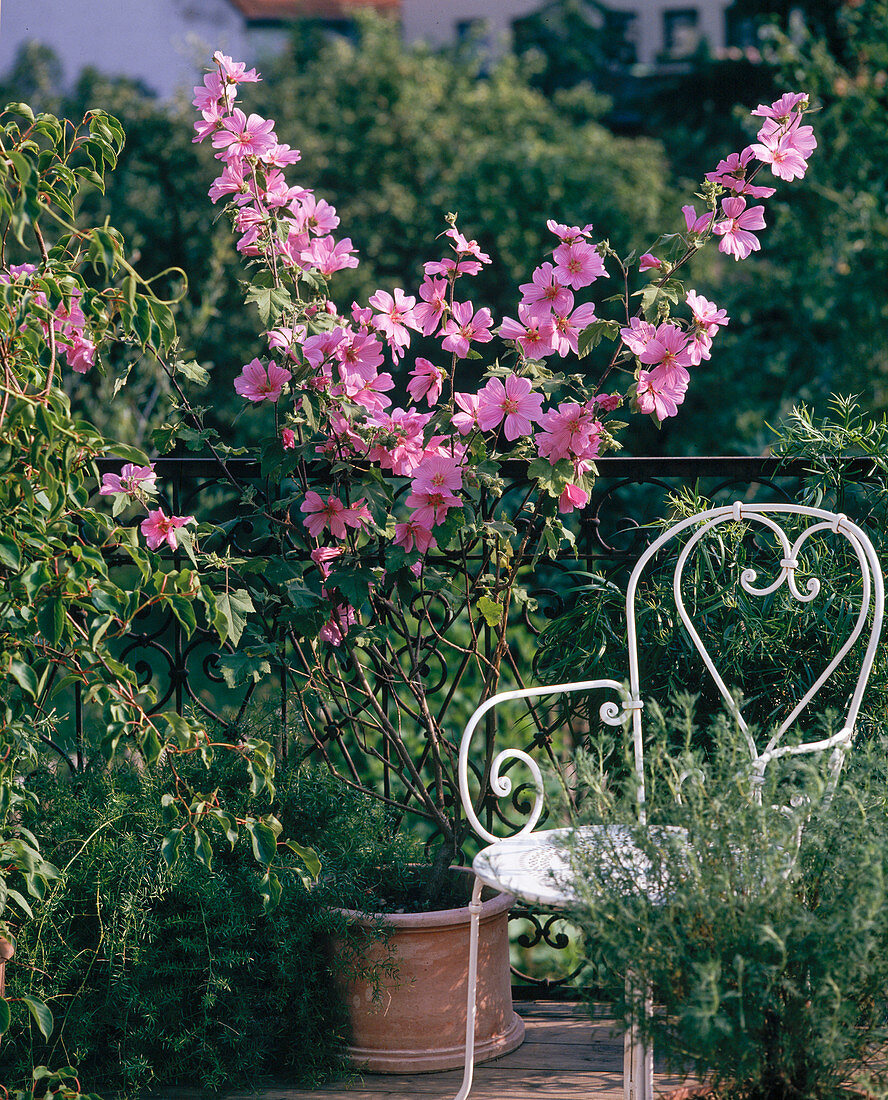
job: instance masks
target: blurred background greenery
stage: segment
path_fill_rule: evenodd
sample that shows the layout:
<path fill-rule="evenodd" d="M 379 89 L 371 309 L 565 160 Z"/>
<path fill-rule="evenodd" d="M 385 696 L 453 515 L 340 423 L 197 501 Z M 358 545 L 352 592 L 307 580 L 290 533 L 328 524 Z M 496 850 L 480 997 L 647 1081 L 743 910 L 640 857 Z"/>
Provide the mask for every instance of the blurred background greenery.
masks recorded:
<path fill-rule="evenodd" d="M 476 301 L 514 316 L 518 289 L 554 242 L 544 222 L 590 223 L 619 251 L 645 251 L 659 233 L 684 229 L 680 209 L 720 157 L 749 143 L 756 129 L 748 110 L 786 90 L 807 90 L 821 111 L 812 119 L 819 144 L 806 180 L 780 185 L 769 205 L 761 252 L 741 264 L 709 248 L 688 273 L 687 283 L 726 309 L 732 321 L 709 362 L 697 369 L 682 413 L 658 431 L 642 423 L 623 440 L 630 452 L 648 454 L 760 453 L 769 440 L 768 428 L 801 399 L 822 409 L 830 392 L 859 394 L 867 411 L 886 411 L 888 401 L 888 0 L 736 0 L 729 14 L 743 21 L 755 45 L 714 57 L 704 43 L 682 65 L 637 78 L 624 63 L 612 21 L 596 26 L 579 0 L 556 0 L 515 25 L 512 51 L 492 57 L 470 40 L 441 50 L 403 44 L 397 22 L 363 14 L 341 34 L 307 20 L 294 25 L 289 51 L 263 70 L 263 83 L 243 87 L 246 106 L 276 119 L 281 138 L 304 153 L 289 177 L 333 203 L 363 262 L 333 283 L 340 307 L 394 285 L 416 293 L 423 260 L 438 257 L 445 212 L 458 211 L 462 226 L 495 260 L 474 285 Z M 217 169 L 209 148 L 192 144 L 192 110 L 184 93 L 178 103 L 160 102 L 140 85 L 86 70 L 73 87 L 63 84 L 59 62 L 45 47 L 31 45 L 0 87 L 3 96 L 74 117 L 97 105 L 118 115 L 128 134 L 127 147 L 106 196 L 93 195 L 81 217 L 117 224 L 147 273 L 181 266 L 188 279 L 178 318 L 184 349 L 212 369 L 216 424 L 248 448 L 261 431 L 260 417 L 241 418 L 231 379 L 262 348 L 257 319 L 241 305 L 242 267 L 225 220 L 204 195 Z M 102 427 L 145 447 L 163 416 L 165 382 L 148 363 L 135 370 L 127 388 L 112 398 L 113 380 L 123 363 L 110 362 L 107 375 L 74 376 L 70 382 L 77 405 Z M 599 298 L 617 289 L 602 281 Z M 583 368 L 601 366 L 592 353 Z"/>

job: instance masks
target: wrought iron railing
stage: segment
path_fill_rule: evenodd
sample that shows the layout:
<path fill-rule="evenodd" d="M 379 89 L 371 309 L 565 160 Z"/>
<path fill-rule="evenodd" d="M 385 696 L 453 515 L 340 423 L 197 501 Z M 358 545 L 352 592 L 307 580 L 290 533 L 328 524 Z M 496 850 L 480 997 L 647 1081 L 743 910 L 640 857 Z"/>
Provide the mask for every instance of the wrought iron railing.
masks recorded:
<path fill-rule="evenodd" d="M 690 486 L 713 501 L 792 498 L 805 472 L 805 463 L 768 457 L 714 457 L 636 458 L 611 457 L 598 460 L 599 476 L 591 502 L 577 517 L 576 554 L 538 566 L 527 582 L 538 609 L 524 614 L 513 629 L 535 635 L 562 610 L 570 585 L 566 575 L 576 568 L 604 574 L 637 557 L 650 534 L 645 527 L 665 514 L 668 494 Z M 126 641 L 123 654 L 132 664 L 143 683 L 155 686 L 159 709 L 194 709 L 208 719 L 229 724 L 243 715 L 258 689 L 255 682 L 235 691 L 218 671 L 219 647 L 210 634 L 198 632 L 188 639 L 174 617 L 146 620 Z M 220 469 L 212 459 L 182 457 L 156 460 L 164 506 L 174 514 L 195 514 L 203 518 L 232 521 L 227 538 L 241 554 L 261 553 L 261 536 L 246 517 L 238 520 L 241 496 L 238 486 L 220 476 Z M 517 943 L 526 951 L 545 947 L 561 953 L 570 943 L 557 916 L 518 908 L 513 916 L 524 923 Z M 276 749 L 282 760 L 299 740 L 288 715 L 288 653 L 282 649 L 273 690 L 279 726 Z M 570 969 L 554 977 L 519 967 L 515 975 L 517 996 L 570 996 L 575 973 Z M 83 766 L 88 738 L 83 725 L 88 719 L 78 695 L 72 701 L 69 741 L 74 765 Z M 258 462 L 242 458 L 227 460 L 228 472 L 240 486 L 262 480 Z M 332 753 L 345 734 L 335 728 L 316 738 L 314 746 L 321 755 Z M 521 466 L 504 469 L 508 487 L 504 500 L 521 490 Z M 519 683 L 523 674 L 510 651 L 511 671 Z M 120 463 L 104 459 L 99 468 L 114 470 Z M 391 777 L 383 769 L 382 781 L 387 794 Z M 429 675 L 447 674 L 447 668 L 430 670 Z M 269 693 L 267 679 L 260 690 Z"/>

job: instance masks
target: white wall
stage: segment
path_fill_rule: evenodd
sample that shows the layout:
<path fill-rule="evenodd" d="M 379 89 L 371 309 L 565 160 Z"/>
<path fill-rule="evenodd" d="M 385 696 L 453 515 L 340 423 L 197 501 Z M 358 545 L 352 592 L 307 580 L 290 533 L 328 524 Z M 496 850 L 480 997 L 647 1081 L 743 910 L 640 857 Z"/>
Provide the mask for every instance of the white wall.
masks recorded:
<path fill-rule="evenodd" d="M 228 0 L 3 0 L 0 15 L 0 73 L 7 73 L 21 44 L 33 38 L 52 48 L 61 58 L 66 82 L 72 82 L 84 66 L 93 66 L 110 75 L 123 75 L 139 79 L 163 97 L 171 96 L 179 87 L 197 84 L 213 50 L 219 48 L 238 59 L 247 60 L 248 41 L 243 30 L 243 20 Z"/>
<path fill-rule="evenodd" d="M 508 38 L 512 21 L 543 7 L 544 0 L 401 0 L 403 33 L 406 42 L 421 40 L 434 46 L 452 43 L 456 40 L 458 23 L 478 18 L 487 22 L 488 41 L 492 48 Z M 708 40 L 711 50 L 715 51 L 725 46 L 725 11 L 734 0 L 604 0 L 611 9 L 635 14 L 633 33 L 639 65 L 653 66 L 664 49 L 664 11 L 697 9 L 699 35 Z"/>
<path fill-rule="evenodd" d="M 454 43 L 457 37 L 457 28 L 460 22 L 478 19 L 486 21 L 486 34 L 490 45 L 494 47 L 510 35 L 512 21 L 536 10 L 541 6 L 541 0 L 401 0 L 401 13 L 403 37 L 407 43 L 423 41 L 434 47 Z"/>

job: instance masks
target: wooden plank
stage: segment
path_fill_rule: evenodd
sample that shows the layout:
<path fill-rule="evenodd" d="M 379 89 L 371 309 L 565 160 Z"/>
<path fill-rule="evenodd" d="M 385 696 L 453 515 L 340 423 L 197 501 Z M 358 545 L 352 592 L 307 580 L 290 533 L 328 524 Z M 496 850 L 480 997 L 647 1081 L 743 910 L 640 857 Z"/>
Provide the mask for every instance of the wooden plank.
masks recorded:
<path fill-rule="evenodd" d="M 476 1067 L 471 1100 L 622 1100 L 622 1040 L 602 1005 L 595 1020 L 584 1006 L 550 1002 L 527 1002 L 515 1006 L 527 1024 L 527 1037 L 521 1047 L 500 1059 Z M 418 1075 L 367 1075 L 359 1080 L 334 1082 L 318 1090 L 291 1089 L 284 1083 L 254 1090 L 213 1093 L 199 1089 L 168 1089 L 152 1094 L 151 1100 L 403 1100 L 408 1097 L 434 1097 L 443 1100 L 456 1094 L 462 1081 L 462 1070 Z M 658 1075 L 655 1087 L 658 1092 L 682 1084 L 681 1078 Z"/>

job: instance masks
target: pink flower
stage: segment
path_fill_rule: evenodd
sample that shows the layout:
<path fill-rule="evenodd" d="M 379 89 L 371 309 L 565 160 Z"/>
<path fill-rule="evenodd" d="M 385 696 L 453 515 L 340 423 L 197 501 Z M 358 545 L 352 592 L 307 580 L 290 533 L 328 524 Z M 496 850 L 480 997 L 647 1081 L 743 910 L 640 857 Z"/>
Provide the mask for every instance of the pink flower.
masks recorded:
<path fill-rule="evenodd" d="M 411 381 L 407 384 L 407 389 L 414 401 L 418 402 L 424 396 L 430 406 L 435 405 L 440 397 L 445 377 L 445 371 L 424 358 L 418 356 L 414 370 L 410 372 Z"/>
<path fill-rule="evenodd" d="M 241 159 L 248 156 L 260 157 L 271 149 L 277 142 L 274 133 L 274 120 L 267 120 L 256 114 L 250 114 L 248 118 L 239 108 L 234 108 L 230 116 L 222 119 L 220 128 L 214 133 L 212 141 L 213 147 L 222 151 L 217 155 L 227 159 Z"/>
<path fill-rule="evenodd" d="M 68 365 L 77 373 L 85 373 L 95 364 L 96 347 L 94 343 L 79 332 L 71 336 L 71 342 L 65 349 L 65 355 Z"/>
<path fill-rule="evenodd" d="M 453 247 L 459 256 L 470 255 L 474 257 L 483 264 L 490 264 L 491 260 L 490 256 L 481 251 L 477 241 L 473 240 L 469 240 L 453 226 L 446 231 L 444 235 L 450 237 L 453 242 Z"/>
<path fill-rule="evenodd" d="M 784 93 L 780 98 L 769 106 L 761 105 L 751 112 L 751 115 L 773 119 L 781 123 L 789 122 L 796 108 L 807 109 L 809 97 L 807 93 Z"/>
<path fill-rule="evenodd" d="M 633 354 L 638 356 L 642 354 L 649 343 L 656 335 L 656 326 L 637 317 L 633 317 L 628 328 L 621 329 L 620 333 L 623 343 Z"/>
<path fill-rule="evenodd" d="M 543 358 L 553 353 L 554 323 L 551 316 L 543 317 L 534 313 L 531 307 L 521 304 L 518 306 L 519 321 L 509 318 L 504 318 L 499 330 L 499 336 L 503 339 L 516 341 L 526 357 L 533 359 Z"/>
<path fill-rule="evenodd" d="M 808 168 L 807 158 L 817 145 L 812 126 L 799 126 L 797 121 L 787 130 L 766 122 L 758 134 L 759 142 L 750 147 L 756 158 L 764 163 L 769 164 L 774 175 L 787 181 L 803 178 Z"/>
<path fill-rule="evenodd" d="M 304 191 L 298 199 L 291 204 L 291 210 L 295 216 L 297 228 L 302 231 L 309 231 L 318 236 L 322 236 L 330 233 L 339 226 L 340 220 L 334 207 L 322 199 L 318 199 L 312 191 Z"/>
<path fill-rule="evenodd" d="M 270 350 L 284 351 L 291 358 L 296 358 L 293 347 L 302 343 L 306 337 L 306 326 L 294 323 L 291 328 L 281 328 L 270 330 L 266 333 L 267 342 Z"/>
<path fill-rule="evenodd" d="M 296 443 L 296 437 L 294 431 L 288 428 L 284 428 L 281 432 L 282 445 L 284 449 L 295 449 Z"/>
<path fill-rule="evenodd" d="M 418 552 L 424 554 L 432 547 L 436 547 L 437 543 L 432 534 L 430 528 L 418 522 L 415 515 L 404 522 L 396 524 L 394 542 L 409 553 L 415 548 Z"/>
<path fill-rule="evenodd" d="M 615 393 L 610 395 L 602 394 L 598 394 L 594 396 L 592 400 L 594 404 L 598 405 L 604 412 L 611 412 L 615 410 L 620 406 L 622 399 L 620 394 Z"/>
<path fill-rule="evenodd" d="M 349 399 L 374 413 L 381 412 L 391 404 L 391 400 L 383 395 L 385 391 L 393 389 L 395 384 L 392 377 L 388 372 L 377 374 L 374 368 L 364 368 L 359 366 L 350 371 L 343 365 L 339 368 L 342 381 L 341 389 Z"/>
<path fill-rule="evenodd" d="M 595 420 L 591 410 L 574 402 L 563 402 L 558 408 L 549 410 L 540 417 L 539 424 L 542 431 L 538 432 L 536 438 L 539 454 L 547 458 L 554 465 L 563 459 L 572 458 L 593 458 L 599 453 L 601 424 Z"/>
<path fill-rule="evenodd" d="M 426 454 L 413 472 L 412 489 L 414 493 L 441 491 L 449 493 L 457 493 L 463 486 L 463 470 L 459 459 L 454 456 L 445 454 Z"/>
<path fill-rule="evenodd" d="M 652 414 L 660 421 L 676 415 L 678 406 L 683 402 L 689 380 L 688 372 L 682 368 L 671 368 L 658 366 L 651 372 L 640 370 L 636 390 L 636 404 L 639 411 L 645 414 Z"/>
<path fill-rule="evenodd" d="M 746 200 L 740 196 L 722 199 L 722 208 L 727 220 L 716 223 L 714 233 L 723 237 L 719 245 L 719 250 L 734 256 L 735 260 L 746 258 L 753 251 L 761 249 L 760 241 L 751 231 L 765 229 L 764 209 L 761 205 L 746 210 Z"/>
<path fill-rule="evenodd" d="M 348 328 L 345 332 L 345 339 L 341 341 L 335 349 L 334 355 L 344 367 L 350 370 L 361 369 L 365 370 L 378 368 L 384 361 L 381 342 L 376 338 L 375 334 L 364 332 L 357 332 Z"/>
<path fill-rule="evenodd" d="M 275 144 L 261 158 L 265 165 L 283 168 L 301 160 L 301 152 L 292 148 L 287 144 Z"/>
<path fill-rule="evenodd" d="M 215 51 L 212 58 L 214 62 L 218 67 L 225 81 L 231 84 L 237 84 L 245 82 L 257 82 L 261 79 L 254 68 L 247 72 L 245 63 L 234 62 L 231 57 L 223 54 L 219 51 Z"/>
<path fill-rule="evenodd" d="M 510 441 L 531 432 L 531 423 L 539 421 L 543 399 L 541 395 L 533 393 L 531 381 L 511 373 L 504 382 L 498 378 L 491 378 L 478 395 L 478 423 L 483 432 L 495 428 L 502 422 L 505 437 Z"/>
<path fill-rule="evenodd" d="M 334 605 L 329 620 L 320 630 L 318 635 L 319 639 L 337 648 L 342 642 L 350 626 L 357 622 L 357 611 L 346 602 L 341 602 Z"/>
<path fill-rule="evenodd" d="M 738 195 L 747 195 L 751 198 L 769 198 L 776 192 L 774 188 L 755 185 L 746 181 L 745 176 L 746 169 L 753 156 L 751 145 L 739 153 L 733 153 L 726 159 L 719 162 L 715 171 L 706 174 L 706 179 L 720 184 Z"/>
<path fill-rule="evenodd" d="M 304 266 L 311 267 L 328 276 L 340 270 L 357 267 L 359 263 L 358 257 L 353 255 L 355 249 L 349 237 L 336 242 L 331 235 L 312 240 L 311 244 L 299 253 L 299 260 Z"/>
<path fill-rule="evenodd" d="M 138 497 L 140 492 L 151 493 L 157 492 L 156 482 L 157 476 L 151 465 L 143 467 L 128 463 L 122 467 L 120 475 L 110 474 L 105 474 L 99 491 L 101 495 L 118 494 L 124 494 L 133 497 Z"/>
<path fill-rule="evenodd" d="M 428 261 L 424 263 L 423 268 L 424 272 L 427 276 L 438 275 L 450 276 L 454 278 L 464 274 L 474 276 L 480 272 L 482 264 L 476 260 L 470 260 L 462 258 L 455 260 L 446 256 L 439 261 Z"/>
<path fill-rule="evenodd" d="M 430 528 L 443 522 L 447 512 L 453 507 L 459 507 L 462 503 L 460 498 L 446 490 L 433 489 L 410 493 L 405 502 L 408 508 L 414 509 L 412 520 L 421 527 Z"/>
<path fill-rule="evenodd" d="M 408 329 L 420 330 L 413 311 L 416 301 L 414 297 L 405 295 L 402 289 L 396 287 L 392 295 L 384 291 L 377 291 L 369 300 L 369 304 L 379 311 L 374 320 L 375 327 L 385 336 L 396 360 L 400 358 L 400 350 L 409 346 L 411 337 Z"/>
<path fill-rule="evenodd" d="M 346 525 L 356 528 L 363 522 L 353 511 L 345 506 L 339 498 L 331 493 L 325 501 L 317 492 L 309 490 L 299 510 L 306 513 L 305 525 L 312 537 L 318 538 L 325 527 L 329 528 L 331 534 L 334 538 L 345 539 L 347 534 Z"/>
<path fill-rule="evenodd" d="M 560 239 L 562 243 L 570 244 L 589 236 L 593 228 L 592 224 L 588 224 L 583 228 L 575 226 L 570 227 L 556 222 L 552 219 L 548 219 L 546 224 L 548 229 Z"/>
<path fill-rule="evenodd" d="M 492 338 L 491 328 L 492 320 L 490 309 L 484 308 L 474 312 L 471 302 L 453 302 L 451 318 L 447 320 L 441 331 L 443 336 L 442 347 L 462 358 L 468 354 L 472 342 L 489 342 Z"/>
<path fill-rule="evenodd" d="M 708 230 L 713 218 L 712 212 L 708 211 L 703 214 L 698 216 L 695 209 L 692 205 L 686 205 L 681 208 L 684 215 L 688 232 L 695 235 L 702 235 Z"/>
<path fill-rule="evenodd" d="M 375 415 L 370 421 L 371 426 L 378 429 L 380 440 L 371 449 L 368 456 L 371 461 L 378 462 L 383 469 L 389 469 L 397 476 L 409 476 L 421 460 L 425 451 L 423 432 L 433 413 L 421 413 L 395 408 L 389 415 Z"/>
<path fill-rule="evenodd" d="M 522 284 L 518 287 L 523 296 L 520 304 L 527 306 L 534 315 L 547 316 L 554 310 L 561 311 L 572 308 L 573 296 L 570 290 L 560 281 L 552 264 L 546 262 L 536 268 L 532 275 L 532 281 L 527 284 Z"/>
<path fill-rule="evenodd" d="M 689 340 L 687 333 L 673 324 L 665 322 L 658 325 L 655 334 L 638 357 L 643 364 L 672 368 L 676 367 L 683 368 L 692 365 L 688 344 Z"/>
<path fill-rule="evenodd" d="M 150 549 L 157 550 L 165 541 L 173 551 L 177 549 L 177 543 L 176 530 L 190 523 L 196 522 L 194 516 L 177 517 L 173 516 L 166 516 L 162 509 L 149 510 L 147 518 L 140 523 L 140 529 Z"/>
<path fill-rule="evenodd" d="M 578 486 L 573 484 L 568 483 L 559 498 L 558 508 L 560 513 L 568 513 L 577 508 L 585 507 L 590 498 L 589 493 L 583 490 Z"/>
<path fill-rule="evenodd" d="M 556 262 L 554 273 L 559 281 L 575 290 L 588 286 L 598 278 L 607 275 L 602 258 L 594 247 L 584 241 L 576 241 L 569 243 L 563 243 L 555 249 L 553 256 Z"/>
<path fill-rule="evenodd" d="M 310 552 L 310 558 L 318 568 L 324 580 L 328 578 L 332 570 L 331 563 L 341 556 L 342 552 L 342 547 L 318 547 Z"/>
<path fill-rule="evenodd" d="M 690 290 L 685 299 L 693 314 L 693 328 L 691 334 L 691 341 L 688 348 L 693 365 L 698 365 L 704 359 L 709 359 L 712 340 L 719 327 L 727 325 L 730 320 L 724 309 L 719 309 L 710 301 Z"/>
<path fill-rule="evenodd" d="M 462 411 L 452 416 L 452 423 L 462 435 L 466 435 L 478 428 L 478 414 L 479 396 L 476 394 L 454 393 L 454 401 Z"/>
<path fill-rule="evenodd" d="M 583 303 L 572 312 L 566 311 L 562 314 L 558 311 L 553 311 L 552 318 L 554 329 L 552 343 L 557 354 L 564 357 L 571 352 L 578 355 L 578 345 L 579 337 L 583 330 L 595 320 L 595 310 L 594 303 Z"/>
<path fill-rule="evenodd" d="M 423 302 L 414 309 L 414 317 L 424 335 L 433 335 L 444 313 L 447 303 L 448 281 L 442 278 L 434 279 L 428 276 L 419 289 L 419 295 Z"/>
<path fill-rule="evenodd" d="M 645 253 L 640 257 L 639 264 L 639 272 L 650 270 L 658 270 L 662 268 L 663 262 L 653 255 L 649 253 Z"/>
<path fill-rule="evenodd" d="M 275 402 L 280 398 L 284 386 L 292 377 L 291 372 L 271 361 L 266 368 L 258 358 L 254 358 L 251 362 L 245 365 L 241 373 L 234 381 L 234 387 L 237 393 L 252 402 L 270 401 Z"/>

